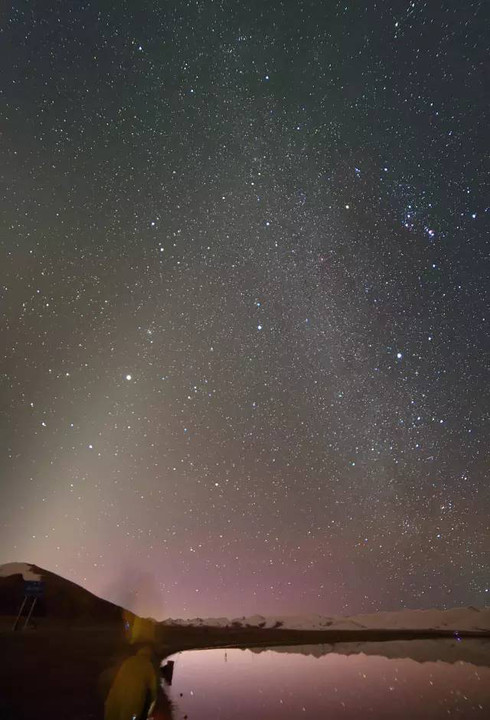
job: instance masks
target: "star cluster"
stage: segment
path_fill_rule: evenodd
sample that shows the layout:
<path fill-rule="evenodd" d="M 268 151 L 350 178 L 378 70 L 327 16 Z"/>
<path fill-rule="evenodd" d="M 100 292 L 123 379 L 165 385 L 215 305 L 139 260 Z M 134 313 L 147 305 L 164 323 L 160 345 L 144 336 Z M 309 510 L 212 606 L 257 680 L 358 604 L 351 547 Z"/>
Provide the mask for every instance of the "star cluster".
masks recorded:
<path fill-rule="evenodd" d="M 325 614 L 488 602 L 488 454 L 486 245 L 484 64 L 485 26 L 480 2 L 323 3 L 317 0 L 142 2 L 25 2 L 8 3 L 2 30 L 2 204 L 0 242 L 1 417 L 0 561 L 27 560 L 58 572 L 109 598 L 155 616 L 317 612 Z"/>

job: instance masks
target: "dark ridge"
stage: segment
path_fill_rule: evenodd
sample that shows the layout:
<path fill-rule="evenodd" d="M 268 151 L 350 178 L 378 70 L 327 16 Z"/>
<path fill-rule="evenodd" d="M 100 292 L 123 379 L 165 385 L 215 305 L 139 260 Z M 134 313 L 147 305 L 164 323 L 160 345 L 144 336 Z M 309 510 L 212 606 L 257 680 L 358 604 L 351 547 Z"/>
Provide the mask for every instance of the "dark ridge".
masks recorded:
<path fill-rule="evenodd" d="M 53 621 L 71 624 L 99 624 L 116 623 L 121 624 L 123 610 L 118 606 L 93 594 L 79 585 L 56 574 L 34 565 L 31 565 L 33 571 L 41 576 L 44 583 L 44 595 L 36 601 L 32 615 L 33 619 L 44 618 L 46 622 Z M 9 616 L 16 616 L 23 600 L 25 584 L 21 573 L 0 578 L 0 615 Z"/>

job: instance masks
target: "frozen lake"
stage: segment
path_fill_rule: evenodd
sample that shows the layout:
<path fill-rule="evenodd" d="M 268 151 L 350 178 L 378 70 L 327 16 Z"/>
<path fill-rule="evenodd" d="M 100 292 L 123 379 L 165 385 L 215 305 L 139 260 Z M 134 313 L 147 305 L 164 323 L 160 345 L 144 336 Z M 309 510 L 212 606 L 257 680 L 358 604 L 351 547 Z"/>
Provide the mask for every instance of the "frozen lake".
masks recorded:
<path fill-rule="evenodd" d="M 304 646 L 297 648 L 257 649 L 215 649 L 182 652 L 172 657 L 175 662 L 173 684 L 167 691 L 175 706 L 175 720 L 234 720 L 291 720 L 303 717 L 310 720 L 376 718 L 396 719 L 483 718 L 490 717 L 490 668 L 483 663 L 437 660 L 420 661 L 424 656 L 437 657 L 437 648 L 451 660 L 461 654 L 461 647 L 452 642 L 423 643 L 417 640 L 409 651 L 416 657 L 385 657 L 375 654 L 339 654 L 327 646 Z M 468 655 L 484 660 L 489 646 L 476 643 L 474 652 L 468 645 Z M 405 644 L 393 644 L 388 654 L 405 654 Z M 366 646 L 366 652 L 378 652 L 378 648 Z"/>

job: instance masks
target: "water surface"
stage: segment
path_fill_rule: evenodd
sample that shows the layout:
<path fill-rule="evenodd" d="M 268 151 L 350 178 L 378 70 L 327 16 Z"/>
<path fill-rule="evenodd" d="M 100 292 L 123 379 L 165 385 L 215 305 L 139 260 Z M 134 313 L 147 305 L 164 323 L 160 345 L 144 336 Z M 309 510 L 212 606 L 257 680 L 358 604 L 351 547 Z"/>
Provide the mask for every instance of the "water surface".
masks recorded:
<path fill-rule="evenodd" d="M 453 659 L 462 652 L 456 643 L 442 644 L 440 655 L 448 654 L 452 662 L 441 660 L 420 661 L 425 652 L 431 658 L 438 657 L 432 640 L 425 645 L 418 640 L 412 651 L 419 659 L 408 657 L 383 657 L 379 655 L 359 653 L 359 647 L 352 648 L 353 654 L 347 655 L 331 651 L 331 646 L 310 646 L 269 649 L 217 649 L 182 652 L 174 656 L 175 672 L 169 694 L 175 705 L 175 720 L 180 720 L 186 716 L 190 720 L 289 720 L 305 717 L 311 720 L 356 720 L 360 718 L 399 719 L 482 718 L 490 717 L 490 667 Z M 474 651 L 466 644 L 470 656 L 483 659 L 489 647 L 476 644 Z M 386 653 L 407 655 L 406 643 L 401 643 L 398 649 L 393 645 Z M 379 652 L 379 648 L 366 645 L 364 651 Z"/>

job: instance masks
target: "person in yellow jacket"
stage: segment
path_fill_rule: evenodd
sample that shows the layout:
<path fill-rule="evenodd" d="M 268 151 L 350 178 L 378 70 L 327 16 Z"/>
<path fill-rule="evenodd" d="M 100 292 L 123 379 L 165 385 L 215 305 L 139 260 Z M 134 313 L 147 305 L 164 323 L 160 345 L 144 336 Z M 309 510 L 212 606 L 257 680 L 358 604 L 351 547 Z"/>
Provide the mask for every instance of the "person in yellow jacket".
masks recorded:
<path fill-rule="evenodd" d="M 159 687 L 159 679 L 156 666 L 156 659 L 151 645 L 143 645 L 135 654 L 124 661 L 118 671 L 105 702 L 105 720 L 146 720 L 150 714 L 157 699 Z"/>

